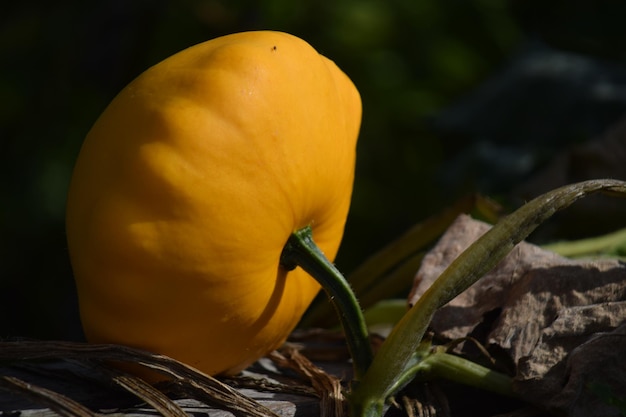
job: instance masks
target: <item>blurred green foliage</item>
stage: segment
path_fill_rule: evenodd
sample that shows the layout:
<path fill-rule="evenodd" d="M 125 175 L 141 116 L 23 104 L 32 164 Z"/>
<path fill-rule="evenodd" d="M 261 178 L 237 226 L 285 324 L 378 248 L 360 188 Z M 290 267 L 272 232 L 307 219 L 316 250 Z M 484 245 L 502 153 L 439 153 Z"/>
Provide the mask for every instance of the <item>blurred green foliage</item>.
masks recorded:
<path fill-rule="evenodd" d="M 74 291 L 64 236 L 64 202 L 72 167 L 87 130 L 114 95 L 145 68 L 186 47 L 223 34 L 247 30 L 266 29 L 286 31 L 302 37 L 335 62 L 352 78 L 363 96 L 364 113 L 353 205 L 338 265 L 346 272 L 413 223 L 449 204 L 461 193 L 473 191 L 472 178 L 464 178 L 464 188 L 446 188 L 436 181 L 438 170 L 452 150 L 433 127 L 433 118 L 444 108 L 478 86 L 506 62 L 528 36 L 523 27 L 541 37 L 551 21 L 534 19 L 546 8 L 555 7 L 550 16 L 557 21 L 558 2 L 520 4 L 498 0 L 443 1 L 427 0 L 337 0 L 333 2 L 274 0 L 260 2 L 243 0 L 129 0 L 57 1 L 34 0 L 4 4 L 0 24 L 0 164 L 2 203 L 0 207 L 0 336 L 81 339 Z M 585 38 L 583 43 L 564 30 L 568 48 L 592 49 L 594 28 L 608 32 L 602 20 L 576 15 L 587 23 L 588 32 L 570 31 Z M 623 59 L 605 42 L 603 51 L 613 59 Z M 617 43 L 621 38 L 609 32 L 606 36 Z"/>

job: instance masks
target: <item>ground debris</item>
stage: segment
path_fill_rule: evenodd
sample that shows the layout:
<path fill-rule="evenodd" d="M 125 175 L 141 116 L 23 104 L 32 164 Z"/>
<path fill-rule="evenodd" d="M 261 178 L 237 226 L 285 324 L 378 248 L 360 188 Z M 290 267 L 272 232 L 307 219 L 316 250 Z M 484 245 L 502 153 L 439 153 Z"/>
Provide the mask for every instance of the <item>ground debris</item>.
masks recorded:
<path fill-rule="evenodd" d="M 168 417 L 177 417 L 189 414 L 212 417 L 255 416 L 260 417 L 321 416 L 319 391 L 310 386 L 310 380 L 295 379 L 283 373 L 281 366 L 264 357 L 243 373 L 229 379 L 213 378 L 171 358 L 119 345 L 94 345 L 72 342 L 25 340 L 0 341 L 0 414 L 48 417 L 58 415 L 88 417 L 99 415 L 124 416 L 142 416 L 159 414 Z M 158 382 L 153 386 L 134 376 L 123 372 L 112 366 L 112 362 L 132 362 L 161 372 L 170 378 L 166 381 Z M 297 348 L 292 348 L 283 355 L 286 362 L 299 359 L 300 369 L 315 373 L 316 381 L 324 378 L 338 386 L 333 392 L 341 394 L 338 379 L 326 374 L 318 367 L 300 357 Z M 337 407 L 344 405 L 340 396 L 337 404 L 331 403 Z"/>
<path fill-rule="evenodd" d="M 431 330 L 439 337 L 451 340 L 471 336 L 489 349 L 495 356 L 506 357 L 515 376 L 515 387 L 518 394 L 528 402 L 560 415 L 575 416 L 621 416 L 626 410 L 626 366 L 620 359 L 626 352 L 626 265 L 616 260 L 570 260 L 523 241 L 491 272 L 440 310 L 431 322 Z M 489 229 L 488 225 L 464 215 L 459 217 L 424 260 L 416 277 L 408 302 L 413 303 L 465 248 Z M 459 352 L 470 357 L 475 353 L 470 343 L 459 344 Z"/>

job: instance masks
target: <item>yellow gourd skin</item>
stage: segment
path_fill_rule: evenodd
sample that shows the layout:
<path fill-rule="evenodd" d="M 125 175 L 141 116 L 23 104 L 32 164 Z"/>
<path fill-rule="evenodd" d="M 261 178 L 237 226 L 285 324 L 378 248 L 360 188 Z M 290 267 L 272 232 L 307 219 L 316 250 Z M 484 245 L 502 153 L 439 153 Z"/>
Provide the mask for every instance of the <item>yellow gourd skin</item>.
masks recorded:
<path fill-rule="evenodd" d="M 319 285 L 300 268 L 287 272 L 278 265 L 282 248 L 292 232 L 310 224 L 317 244 L 332 261 L 339 247 L 350 203 L 354 172 L 356 143 L 361 117 L 360 96 L 351 81 L 336 65 L 299 38 L 281 32 L 242 32 L 195 45 L 157 64 L 138 77 L 113 100 L 88 133 L 74 169 L 67 202 L 67 237 L 79 298 L 81 318 L 89 342 L 122 344 L 172 356 L 209 374 L 234 374 L 283 343 L 319 290 Z"/>

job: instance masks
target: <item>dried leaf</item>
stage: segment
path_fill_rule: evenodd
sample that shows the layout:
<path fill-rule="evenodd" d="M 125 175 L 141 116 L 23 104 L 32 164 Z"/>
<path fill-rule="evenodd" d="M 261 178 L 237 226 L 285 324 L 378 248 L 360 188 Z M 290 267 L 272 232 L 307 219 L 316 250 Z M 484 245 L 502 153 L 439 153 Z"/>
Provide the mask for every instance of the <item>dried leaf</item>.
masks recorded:
<path fill-rule="evenodd" d="M 187 414 L 174 402 L 161 392 L 143 380 L 134 376 L 107 367 L 104 371 L 111 376 L 112 381 L 144 401 L 151 406 L 164 417 L 187 417 Z"/>
<path fill-rule="evenodd" d="M 320 417 L 344 417 L 344 397 L 340 380 L 316 366 L 300 353 L 298 349 L 286 344 L 281 352 L 275 351 L 270 354 L 270 358 L 280 366 L 286 367 L 292 369 L 304 377 L 308 379 L 320 398 Z"/>
<path fill-rule="evenodd" d="M 48 341 L 17 341 L 13 342 L 0 342 L 0 361 L 26 361 L 60 359 L 72 359 L 81 361 L 118 362 L 128 362 L 144 366 L 173 378 L 191 398 L 195 398 L 229 411 L 237 416 L 276 417 L 278 415 L 268 408 L 242 394 L 233 388 L 174 359 L 161 355 L 154 354 L 140 350 L 118 345 L 103 345 Z M 136 385 L 134 389 L 141 389 Z"/>
<path fill-rule="evenodd" d="M 28 397 L 37 402 L 42 403 L 61 416 L 66 417 L 95 417 L 96 414 L 79 403 L 63 395 L 12 376 L 0 376 L 0 388 L 10 391 L 18 395 L 23 395 Z"/>
<path fill-rule="evenodd" d="M 626 368 L 613 366 L 615 374 L 607 377 L 606 368 L 590 368 L 577 358 L 594 356 L 604 358 L 605 363 L 612 361 L 616 347 L 626 353 L 626 337 L 612 335 L 626 322 L 626 265 L 615 260 L 584 261 L 567 259 L 533 245 L 522 242 L 488 274 L 442 308 L 434 316 L 431 327 L 436 334 L 451 339 L 472 336 L 491 348 L 505 352 L 516 367 L 517 392 L 530 402 L 573 416 L 618 416 L 620 411 L 614 406 L 596 407 L 596 412 L 581 406 L 584 402 L 597 403 L 598 396 L 589 390 L 583 392 L 572 389 L 590 380 L 606 383 L 618 398 L 626 398 Z M 414 302 L 452 261 L 469 245 L 488 230 L 489 226 L 465 216 L 460 216 L 424 260 L 417 274 L 409 301 Z M 625 342 L 615 346 L 616 338 Z"/>

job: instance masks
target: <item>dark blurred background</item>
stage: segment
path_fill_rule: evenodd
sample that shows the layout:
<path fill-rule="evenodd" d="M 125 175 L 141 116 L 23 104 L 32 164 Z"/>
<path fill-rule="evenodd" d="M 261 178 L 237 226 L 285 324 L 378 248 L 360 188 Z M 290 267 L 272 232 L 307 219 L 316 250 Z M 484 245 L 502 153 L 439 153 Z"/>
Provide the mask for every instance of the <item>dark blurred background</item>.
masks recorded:
<path fill-rule="evenodd" d="M 286 31 L 301 37 L 334 61 L 352 78 L 363 96 L 364 113 L 353 205 L 337 265 L 346 272 L 411 225 L 442 209 L 463 195 L 478 192 L 491 196 L 512 208 L 528 197 L 567 182 L 601 176 L 626 178 L 626 135 L 619 122 L 626 111 L 626 49 L 625 2 L 617 1 L 389 0 L 271 1 L 193 0 L 122 0 L 62 1 L 27 0 L 3 4 L 0 16 L 0 188 L 0 337 L 12 336 L 80 340 L 81 334 L 64 233 L 64 202 L 72 167 L 87 130 L 114 95 L 147 67 L 188 46 L 221 35 L 245 30 L 266 29 Z M 603 212 L 595 206 L 563 227 L 551 229 L 557 237 L 576 237 L 626 226 L 623 203 L 615 203 Z"/>

